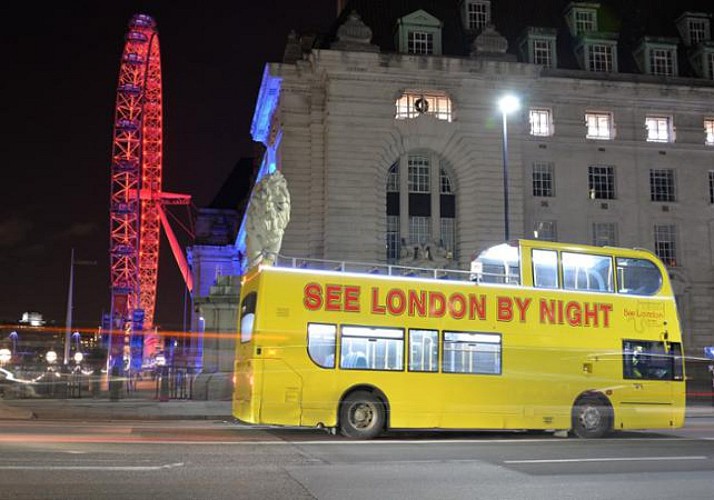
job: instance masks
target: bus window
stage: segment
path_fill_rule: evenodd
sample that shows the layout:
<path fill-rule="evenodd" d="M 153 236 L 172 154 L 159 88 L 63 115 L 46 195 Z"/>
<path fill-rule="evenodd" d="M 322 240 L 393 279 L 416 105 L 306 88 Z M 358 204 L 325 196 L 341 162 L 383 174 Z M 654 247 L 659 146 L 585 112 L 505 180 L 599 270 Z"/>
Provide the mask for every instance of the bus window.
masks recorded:
<path fill-rule="evenodd" d="M 532 253 L 533 273 L 533 282 L 535 287 L 540 288 L 559 288 L 557 258 L 557 252 L 550 250 L 543 250 L 533 249 Z"/>
<path fill-rule="evenodd" d="M 253 333 L 255 318 L 255 314 L 257 298 L 257 292 L 251 292 L 243 298 L 240 311 L 241 316 L 240 319 L 240 338 L 242 343 L 250 342 Z"/>
<path fill-rule="evenodd" d="M 580 253 L 562 252 L 563 282 L 565 290 L 577 290 L 611 292 L 614 290 L 613 282 L 612 259 L 608 256 L 603 256 Z"/>
<path fill-rule="evenodd" d="M 409 371 L 435 372 L 438 370 L 438 332 L 434 330 L 409 330 Z"/>
<path fill-rule="evenodd" d="M 319 366 L 325 368 L 335 368 L 335 349 L 336 329 L 336 325 L 326 324 L 310 323 L 308 326 L 308 353 L 311 359 Z"/>
<path fill-rule="evenodd" d="M 520 263 L 519 248 L 505 243 L 487 249 L 479 254 L 471 263 L 471 280 L 483 283 L 495 283 L 515 285 L 520 285 Z"/>
<path fill-rule="evenodd" d="M 674 365 L 673 356 L 666 352 L 664 342 L 652 341 L 624 340 L 623 343 L 623 375 L 625 379 L 664 380 L 674 380 Z"/>
<path fill-rule="evenodd" d="M 343 326 L 340 346 L 341 352 L 340 368 L 345 369 L 395 370 L 399 371 L 403 370 L 404 331 L 401 329 L 358 326 Z"/>
<path fill-rule="evenodd" d="M 495 374 L 501 374 L 501 336 L 496 334 L 461 332 L 444 332 L 443 365 L 443 372 L 450 373 Z"/>
<path fill-rule="evenodd" d="M 662 284 L 662 276 L 656 265 L 648 260 L 628 258 L 616 258 L 618 282 L 618 292 L 630 295 L 653 295 L 657 293 Z"/>

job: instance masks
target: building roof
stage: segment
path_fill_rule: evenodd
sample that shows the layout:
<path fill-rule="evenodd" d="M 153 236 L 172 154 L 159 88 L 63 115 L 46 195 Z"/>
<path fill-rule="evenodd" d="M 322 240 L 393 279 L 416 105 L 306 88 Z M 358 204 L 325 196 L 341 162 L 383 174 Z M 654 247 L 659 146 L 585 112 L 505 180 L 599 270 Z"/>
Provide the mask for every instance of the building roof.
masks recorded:
<path fill-rule="evenodd" d="M 442 37 L 442 55 L 460 57 L 469 56 L 476 33 L 465 30 L 460 15 L 462 0 L 349 0 L 329 32 L 318 38 L 317 46 L 327 48 L 335 41 L 337 30 L 354 10 L 360 15 L 362 20 L 372 31 L 372 43 L 378 46 L 382 53 L 396 52 L 395 37 L 398 19 L 418 10 L 422 9 L 443 22 Z M 641 73 L 633 54 L 644 36 L 680 38 L 675 22 L 684 12 L 714 13 L 714 3 L 710 0 L 685 0 L 653 2 L 649 0 L 600 0 L 598 12 L 599 32 L 617 33 L 619 73 Z M 571 36 L 565 21 L 565 11 L 570 3 L 582 3 L 569 0 L 542 0 L 534 1 L 512 0 L 491 0 L 491 19 L 497 31 L 509 41 L 508 53 L 518 56 L 518 40 L 528 27 L 556 28 L 558 40 L 557 47 L 558 67 L 565 69 L 580 69 L 574 53 L 575 39 Z M 678 60 L 679 64 L 679 76 L 695 76 L 687 55 L 687 49 L 680 39 Z"/>

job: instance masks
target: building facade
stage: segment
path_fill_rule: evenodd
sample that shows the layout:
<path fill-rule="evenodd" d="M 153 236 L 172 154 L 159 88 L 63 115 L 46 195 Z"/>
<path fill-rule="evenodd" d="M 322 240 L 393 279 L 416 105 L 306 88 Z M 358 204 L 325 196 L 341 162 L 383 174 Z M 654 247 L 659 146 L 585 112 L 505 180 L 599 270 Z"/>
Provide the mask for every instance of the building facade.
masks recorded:
<path fill-rule="evenodd" d="M 668 265 L 676 294 L 689 355 L 701 357 L 702 347 L 714 344 L 714 54 L 710 8 L 706 2 L 683 1 L 652 14 L 641 1 L 617 2 L 522 2 L 502 0 L 406 1 L 383 2 L 347 1 L 331 34 L 316 38 L 290 37 L 283 62 L 267 63 L 253 121 L 252 136 L 267 148 L 258 178 L 278 168 L 287 179 L 293 208 L 280 253 L 290 256 L 368 262 L 401 262 L 417 258 L 427 247 L 450 267 L 467 269 L 474 252 L 504 240 L 504 153 L 507 159 L 510 236 L 651 249 Z M 496 102 L 506 93 L 520 97 L 521 110 L 508 116 L 508 147 L 504 148 L 503 119 Z M 241 251 L 240 231 L 234 248 Z"/>

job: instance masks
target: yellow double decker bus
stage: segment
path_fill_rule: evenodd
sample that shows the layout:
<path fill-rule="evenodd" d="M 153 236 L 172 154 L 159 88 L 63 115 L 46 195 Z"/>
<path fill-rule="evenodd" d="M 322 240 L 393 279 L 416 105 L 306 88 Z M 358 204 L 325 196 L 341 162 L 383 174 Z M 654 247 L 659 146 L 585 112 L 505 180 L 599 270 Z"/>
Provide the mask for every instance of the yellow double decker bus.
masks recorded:
<path fill-rule="evenodd" d="M 650 251 L 520 240 L 486 249 L 472 263 L 470 272 L 338 263 L 328 265 L 295 260 L 273 266 L 258 266 L 246 273 L 242 282 L 235 367 L 234 416 L 243 422 L 336 429 L 352 438 L 369 439 L 388 429 L 520 429 L 569 431 L 582 438 L 601 437 L 614 430 L 682 427 L 686 408 L 681 334 L 671 286 L 664 266 Z"/>

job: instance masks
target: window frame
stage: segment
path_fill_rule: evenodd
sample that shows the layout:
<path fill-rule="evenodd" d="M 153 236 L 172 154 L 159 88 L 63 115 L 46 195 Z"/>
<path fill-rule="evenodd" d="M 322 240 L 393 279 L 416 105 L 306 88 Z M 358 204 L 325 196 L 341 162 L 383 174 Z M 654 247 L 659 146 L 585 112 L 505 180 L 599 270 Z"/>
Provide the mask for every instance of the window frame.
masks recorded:
<path fill-rule="evenodd" d="M 617 195 L 615 167 L 611 165 L 588 165 L 588 198 L 594 200 L 615 200 Z"/>
<path fill-rule="evenodd" d="M 655 202 L 671 203 L 677 201 L 676 182 L 676 177 L 675 170 L 671 168 L 649 168 L 650 186 L 650 201 Z"/>
<path fill-rule="evenodd" d="M 666 266 L 673 267 L 678 267 L 678 262 L 677 227 L 673 224 L 654 224 L 654 251 L 657 256 Z"/>
<path fill-rule="evenodd" d="M 433 32 L 426 30 L 412 28 L 407 30 L 407 53 L 411 55 L 434 55 L 435 38 Z"/>
<path fill-rule="evenodd" d="M 336 323 L 307 322 L 307 333 L 306 346 L 308 358 L 318 367 L 322 369 L 336 369 L 337 342 L 337 337 L 338 327 Z M 326 364 L 321 364 L 319 360 L 314 357 L 310 347 L 312 346 L 311 337 L 312 332 L 310 330 L 312 325 L 326 327 L 328 326 L 333 328 L 332 336 L 332 365 L 330 366 Z M 329 360 L 329 354 L 325 360 Z M 323 331 L 318 333 L 324 333 Z"/>
<path fill-rule="evenodd" d="M 593 246 L 618 246 L 618 230 L 616 222 L 593 222 L 592 227 L 592 235 L 593 239 L 592 242 Z"/>
<path fill-rule="evenodd" d="M 553 120 L 552 110 L 544 107 L 534 107 L 529 109 L 529 113 L 530 135 L 537 137 L 549 137 L 554 135 Z"/>
<path fill-rule="evenodd" d="M 465 3 L 465 29 L 472 31 L 479 31 L 486 27 L 491 21 L 491 4 L 490 0 L 470 0 Z"/>
<path fill-rule="evenodd" d="M 645 116 L 646 142 L 665 143 L 672 143 L 675 139 L 675 132 L 673 122 L 673 116 L 664 114 L 649 114 Z"/>
<path fill-rule="evenodd" d="M 476 375 L 499 376 L 503 375 L 503 336 L 499 333 L 493 332 L 446 330 L 441 331 L 441 362 L 440 367 L 442 373 L 454 375 Z M 478 338 L 485 338 L 490 337 L 497 338 L 499 342 L 487 342 L 483 339 L 482 344 L 492 344 L 498 346 L 496 364 L 498 371 L 493 372 L 473 371 L 463 371 L 447 370 L 446 362 L 447 354 L 447 342 L 455 344 L 475 344 L 479 342 Z M 458 340 L 461 335 L 479 336 L 471 341 Z M 447 340 L 448 335 L 454 335 L 456 340 Z M 464 352 L 466 351 L 449 349 L 448 352 Z"/>
<path fill-rule="evenodd" d="M 342 324 L 339 328 L 339 356 L 340 360 L 338 365 L 340 370 L 351 371 L 355 370 L 364 371 L 404 372 L 405 364 L 404 352 L 405 340 L 405 328 L 385 327 L 351 324 Z M 346 366 L 346 360 L 344 352 L 345 348 L 345 339 L 366 339 L 369 343 L 372 339 L 383 340 L 390 340 L 401 341 L 401 346 L 394 351 L 400 354 L 401 367 L 392 369 L 388 368 L 377 368 L 369 366 L 369 349 L 362 353 L 365 359 L 366 367 L 352 366 Z M 363 329 L 378 333 L 382 331 L 382 335 L 374 334 L 370 335 L 352 333 L 354 334 L 345 333 L 345 329 Z M 394 335 L 390 336 L 383 333 L 388 331 L 392 331 Z M 361 359 L 355 356 L 354 360 Z M 385 350 L 388 350 L 388 343 Z M 388 359 L 388 354 L 384 357 Z"/>
<path fill-rule="evenodd" d="M 535 197 L 550 198 L 555 197 L 555 179 L 554 162 L 539 162 L 537 161 L 532 163 L 532 195 Z"/>
<path fill-rule="evenodd" d="M 704 126 L 705 138 L 704 144 L 707 146 L 714 146 L 714 118 L 705 118 L 703 121 Z"/>
<path fill-rule="evenodd" d="M 408 331 L 407 354 L 408 353 L 406 366 L 408 372 L 421 373 L 439 373 L 440 369 L 440 356 L 441 352 L 440 333 L 438 329 L 409 328 Z M 412 349 L 413 345 L 412 341 L 414 332 L 427 333 L 435 334 L 435 340 L 433 348 L 436 348 L 436 359 L 434 360 L 432 369 L 417 369 L 413 367 L 413 353 Z M 422 352 L 422 361 L 424 360 L 424 356 Z"/>
<path fill-rule="evenodd" d="M 613 140 L 615 136 L 614 114 L 612 112 L 600 111 L 585 111 L 586 139 L 599 140 Z"/>

